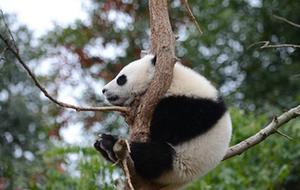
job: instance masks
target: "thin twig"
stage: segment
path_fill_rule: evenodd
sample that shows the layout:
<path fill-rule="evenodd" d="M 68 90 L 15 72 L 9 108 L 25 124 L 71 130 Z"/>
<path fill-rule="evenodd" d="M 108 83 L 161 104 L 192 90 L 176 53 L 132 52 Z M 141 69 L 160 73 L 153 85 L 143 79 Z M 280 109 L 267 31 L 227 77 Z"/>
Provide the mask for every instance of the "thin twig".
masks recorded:
<path fill-rule="evenodd" d="M 124 107 L 115 106 L 103 107 L 83 107 L 70 104 L 62 102 L 52 97 L 44 87 L 40 84 L 35 75 L 21 58 L 18 52 L 18 49 L 11 46 L 11 41 L 13 41 L 12 45 L 16 43 L 15 42 L 12 36 L 9 28 L 7 28 L 8 31 L 10 35 L 11 39 L 6 39 L 0 32 L 0 38 L 5 44 L 7 48 L 15 57 L 27 72 L 33 81 L 34 83 L 42 92 L 47 98 L 56 104 L 62 107 L 67 108 L 73 109 L 77 111 L 116 111 L 126 113 L 124 114 L 128 113 L 128 108 Z M 3 23 L 4 22 L 6 27 L 8 27 L 5 22 L 3 19 Z"/>
<path fill-rule="evenodd" d="M 294 48 L 300 48 L 300 45 L 294 44 L 270 44 L 270 41 L 258 41 L 260 42 L 256 42 L 252 44 L 250 46 L 249 45 L 247 49 L 248 49 L 254 46 L 259 44 L 263 44 L 260 48 L 260 49 L 271 48 L 285 48 L 289 47 Z"/>
<path fill-rule="evenodd" d="M 194 15 L 193 14 L 193 13 L 189 5 L 188 0 L 184 0 L 184 4 L 187 10 L 189 16 L 192 20 L 194 23 L 200 34 L 201 36 L 203 33 L 203 32 L 201 28 Z"/>
<path fill-rule="evenodd" d="M 17 53 L 18 52 L 19 52 L 18 48 L 15 42 L 16 42 L 9 28 L 7 23 L 5 21 L 4 14 L 2 10 L 0 8 L 0 19 L 2 18 L 4 25 L 4 26 L 8 33 L 10 38 L 13 39 L 9 42 L 13 42 L 12 43 Z"/>
<path fill-rule="evenodd" d="M 300 78 L 300 74 L 293 74 L 295 75 L 292 75 L 288 78 L 292 79 L 295 79 Z"/>
<path fill-rule="evenodd" d="M 128 186 L 129 186 L 130 190 L 134 190 L 134 187 L 131 180 L 131 172 L 133 172 L 133 168 L 129 169 L 129 166 L 132 167 L 132 164 L 129 163 L 133 160 L 131 160 L 129 155 L 131 151 L 130 148 L 130 146 L 128 140 L 124 139 L 119 139 L 115 144 L 113 147 L 113 150 L 118 160 L 118 161 L 116 162 L 121 163 L 123 169 L 126 177 Z"/>
<path fill-rule="evenodd" d="M 271 42 L 267 42 L 269 43 L 265 43 L 265 44 L 259 48 L 263 49 L 268 48 L 285 48 L 289 47 L 294 48 L 300 48 L 300 45 L 294 44 L 276 44 L 274 45 L 270 44 L 272 45 L 268 44 Z"/>
<path fill-rule="evenodd" d="M 250 148 L 258 144 L 264 140 L 269 136 L 275 133 L 276 133 L 277 129 L 279 128 L 289 121 L 295 118 L 300 116 L 300 105 L 296 106 L 298 107 L 293 108 L 286 112 L 285 112 L 275 119 L 274 119 L 265 127 L 257 133 L 256 134 L 237 144 L 229 148 L 223 160 L 225 160 L 235 156 L 241 154 Z"/>
<path fill-rule="evenodd" d="M 275 18 L 279 20 L 283 21 L 295 27 L 296 27 L 300 28 L 300 25 L 293 22 L 283 17 L 277 15 L 273 15 L 274 17 Z"/>
<path fill-rule="evenodd" d="M 293 138 L 282 132 L 278 130 L 276 130 L 276 133 L 288 139 L 289 140 L 293 140 Z"/>
<path fill-rule="evenodd" d="M 126 159 L 123 159 L 122 163 L 125 173 L 127 177 L 128 184 L 131 190 L 134 190 L 133 184 L 132 184 L 130 171 L 128 165 L 128 159 L 124 158 Z M 127 154 L 130 154 L 131 152 L 130 146 L 128 140 L 125 140 L 125 144 L 127 149 Z"/>
<path fill-rule="evenodd" d="M 269 41 L 261 41 L 253 43 L 246 48 L 249 49 L 259 44 L 264 44 L 268 42 Z"/>
<path fill-rule="evenodd" d="M 126 177 L 127 175 L 126 179 L 127 177 L 127 182 L 128 184 L 130 189 L 133 190 L 134 190 L 134 188 L 131 181 L 130 171 L 128 167 L 127 160 L 128 159 L 124 159 L 122 162 L 123 167 Z"/>

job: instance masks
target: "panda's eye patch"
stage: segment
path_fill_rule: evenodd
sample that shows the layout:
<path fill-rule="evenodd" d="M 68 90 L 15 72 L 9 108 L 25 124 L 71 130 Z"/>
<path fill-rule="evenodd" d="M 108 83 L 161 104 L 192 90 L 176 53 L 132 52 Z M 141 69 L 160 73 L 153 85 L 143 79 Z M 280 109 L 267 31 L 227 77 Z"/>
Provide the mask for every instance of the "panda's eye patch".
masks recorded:
<path fill-rule="evenodd" d="M 124 74 L 122 75 L 121 76 L 117 78 L 117 84 L 120 86 L 124 85 L 127 81 L 127 78 Z"/>

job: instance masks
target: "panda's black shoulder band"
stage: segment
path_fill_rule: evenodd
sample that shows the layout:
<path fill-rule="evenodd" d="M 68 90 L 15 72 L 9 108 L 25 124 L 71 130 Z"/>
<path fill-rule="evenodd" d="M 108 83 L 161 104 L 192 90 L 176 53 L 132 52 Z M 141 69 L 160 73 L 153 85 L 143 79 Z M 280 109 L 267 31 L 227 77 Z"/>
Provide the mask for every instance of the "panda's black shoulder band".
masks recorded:
<path fill-rule="evenodd" d="M 151 140 L 155 141 L 172 143 L 172 145 L 176 145 L 183 142 L 187 141 L 206 132 L 212 128 L 223 115 L 227 109 L 225 103 L 221 97 L 216 100 L 201 98 L 182 96 L 173 96 L 161 99 L 154 111 L 153 116 L 150 127 L 151 133 Z"/>

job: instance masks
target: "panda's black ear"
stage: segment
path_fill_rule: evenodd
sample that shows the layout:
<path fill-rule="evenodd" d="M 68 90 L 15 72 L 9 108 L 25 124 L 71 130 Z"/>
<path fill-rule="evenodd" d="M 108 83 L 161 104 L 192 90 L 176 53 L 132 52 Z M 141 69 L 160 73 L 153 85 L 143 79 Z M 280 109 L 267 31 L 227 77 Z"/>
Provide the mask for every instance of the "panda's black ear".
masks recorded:
<path fill-rule="evenodd" d="M 156 58 L 157 60 L 156 54 L 151 61 L 151 62 L 155 67 L 156 63 Z"/>

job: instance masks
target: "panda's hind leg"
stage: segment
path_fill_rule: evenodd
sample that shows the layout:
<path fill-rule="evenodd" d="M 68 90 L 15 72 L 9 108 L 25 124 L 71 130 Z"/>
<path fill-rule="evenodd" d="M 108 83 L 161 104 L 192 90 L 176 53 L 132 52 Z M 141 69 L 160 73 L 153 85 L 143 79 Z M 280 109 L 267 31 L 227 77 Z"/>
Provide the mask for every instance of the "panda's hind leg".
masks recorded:
<path fill-rule="evenodd" d="M 170 171 L 173 167 L 173 162 L 175 151 L 170 145 L 164 142 L 148 142 L 144 143 L 138 142 L 130 142 L 130 148 L 131 150 L 130 155 L 134 163 L 135 168 L 138 175 L 147 179 L 152 180 L 158 179 L 164 171 L 165 172 Z M 95 142 L 94 147 L 101 153 L 103 157 L 114 163 L 118 160 L 117 159 L 113 150 L 114 145 L 118 139 L 111 135 L 106 134 L 102 134 L 99 139 Z"/>
<path fill-rule="evenodd" d="M 130 153 L 132 160 L 133 160 L 136 171 L 139 175 L 147 179 L 151 179 L 154 180 L 160 177 L 160 176 L 163 172 L 171 170 L 173 165 L 173 157 L 175 153 L 174 149 L 168 144 L 164 142 L 150 142 L 144 143 L 136 142 L 132 142 L 130 147 L 131 149 L 131 153 Z"/>

